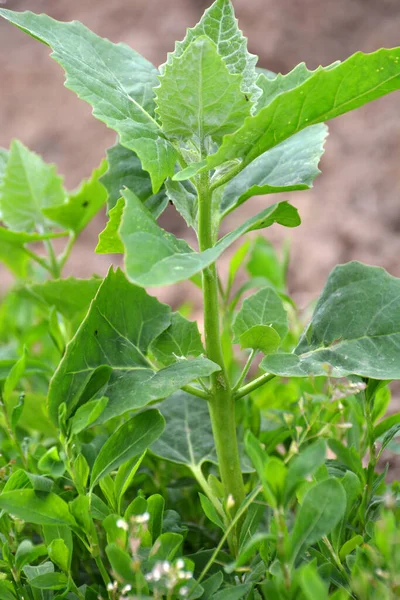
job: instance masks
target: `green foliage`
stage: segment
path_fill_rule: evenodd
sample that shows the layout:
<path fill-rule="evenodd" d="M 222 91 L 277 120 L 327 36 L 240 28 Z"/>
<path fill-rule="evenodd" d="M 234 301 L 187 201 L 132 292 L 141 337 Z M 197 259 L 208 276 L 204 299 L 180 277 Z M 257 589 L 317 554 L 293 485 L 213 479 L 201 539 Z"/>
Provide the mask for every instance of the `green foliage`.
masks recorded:
<path fill-rule="evenodd" d="M 328 128 L 322 123 L 400 87 L 400 49 L 382 50 L 311 71 L 302 63 L 285 76 L 258 69 L 235 18 L 231 0 L 216 0 L 158 70 L 128 46 L 101 39 L 78 22 L 62 23 L 44 15 L 0 9 L 0 15 L 52 49 L 54 58 L 66 71 L 66 86 L 92 105 L 94 116 L 116 131 L 118 139 L 98 168 L 74 192 L 66 191 L 54 167 L 17 141 L 0 153 L 0 259 L 17 280 L 0 303 L 0 598 L 6 600 L 188 599 L 217 600 L 393 600 L 400 595 L 400 484 L 387 481 L 386 451 L 399 452 L 400 416 L 392 411 L 390 382 L 399 378 L 400 282 L 381 269 L 353 262 L 334 268 L 307 324 L 287 290 L 288 244 L 280 255 L 265 237 L 268 226 L 299 227 L 299 210 L 279 200 L 220 237 L 220 225 L 225 216 L 255 195 L 309 189 L 318 173 Z M 125 272 L 111 267 L 106 278 L 63 278 L 63 269 L 79 235 L 106 204 L 109 221 L 100 236 L 96 252 L 123 254 Z M 190 279 L 203 296 L 203 317 L 193 321 L 192 308 L 178 291 L 173 309 L 145 291 L 144 286 L 168 285 Z M 170 201 L 198 238 L 196 249 L 159 226 L 157 220 Z M 217 260 L 245 235 L 226 268 L 217 272 Z"/>

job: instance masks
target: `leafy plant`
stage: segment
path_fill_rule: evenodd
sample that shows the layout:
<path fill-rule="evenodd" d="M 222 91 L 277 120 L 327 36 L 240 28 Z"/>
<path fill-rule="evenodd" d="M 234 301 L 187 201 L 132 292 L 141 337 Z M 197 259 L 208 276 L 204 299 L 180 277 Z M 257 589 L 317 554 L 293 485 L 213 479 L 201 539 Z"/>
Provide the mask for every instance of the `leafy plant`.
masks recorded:
<path fill-rule="evenodd" d="M 97 169 L 75 192 L 66 191 L 56 169 L 17 141 L 0 153 L 0 258 L 17 278 L 0 307 L 1 464 L 0 523 L 0 597 L 5 600 L 93 600 L 97 598 L 196 598 L 219 600 L 395 599 L 400 593 L 399 483 L 387 484 L 380 457 L 387 447 L 397 452 L 400 414 L 387 415 L 391 381 L 400 379 L 400 281 L 379 268 L 353 262 L 334 268 L 304 331 L 303 316 L 286 290 L 288 251 L 281 257 L 262 235 L 246 239 L 233 253 L 226 280 L 216 271 L 219 257 L 245 234 L 273 226 L 295 227 L 301 224 L 297 208 L 280 199 L 220 238 L 220 226 L 225 217 L 253 196 L 308 189 L 316 176 L 327 132 L 326 121 L 400 88 L 400 48 L 356 54 L 345 61 L 310 71 L 302 63 L 285 76 L 258 68 L 236 21 L 230 0 L 216 0 L 158 70 L 129 47 L 100 38 L 77 22 L 60 23 L 47 16 L 0 9 L 1 16 L 52 49 L 52 57 L 66 70 L 66 86 L 93 107 L 93 115 L 118 133 L 118 140 Z M 124 270 L 110 268 L 106 278 L 62 278 L 63 268 L 80 233 L 105 204 L 109 220 L 95 251 L 123 255 Z M 204 337 L 184 304 L 176 312 L 143 289 L 188 280 L 203 294 Z M 161 228 L 156 220 L 171 202 L 198 238 L 197 249 Z"/>

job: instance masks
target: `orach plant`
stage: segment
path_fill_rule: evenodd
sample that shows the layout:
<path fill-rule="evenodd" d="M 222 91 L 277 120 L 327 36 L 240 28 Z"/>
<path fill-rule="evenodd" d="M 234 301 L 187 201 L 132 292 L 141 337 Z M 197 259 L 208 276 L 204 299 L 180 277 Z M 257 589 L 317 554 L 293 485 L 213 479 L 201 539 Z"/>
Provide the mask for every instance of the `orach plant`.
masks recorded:
<path fill-rule="evenodd" d="M 400 414 L 385 416 L 390 402 L 389 382 L 400 378 L 400 281 L 382 269 L 353 262 L 334 268 L 303 333 L 301 316 L 286 291 L 287 250 L 281 258 L 263 236 L 249 238 L 234 252 L 226 281 L 218 275 L 216 263 L 223 253 L 246 234 L 276 224 L 291 228 L 301 224 L 297 209 L 284 200 L 271 205 L 224 236 L 219 235 L 222 220 L 252 196 L 308 189 L 317 175 L 329 120 L 400 88 L 400 48 L 356 54 L 345 61 L 311 71 L 302 63 L 285 76 L 259 69 L 238 26 L 230 0 L 217 0 L 158 70 L 130 47 L 100 38 L 78 22 L 62 23 L 44 15 L 0 9 L 0 16 L 52 49 L 52 56 L 66 71 L 66 86 L 93 107 L 93 115 L 118 133 L 118 140 L 98 169 L 75 192 L 67 192 L 54 168 L 16 140 L 0 154 L 0 258 L 17 278 L 0 305 L 1 389 L 0 599 L 5 600 L 190 598 L 240 600 L 396 599 L 400 597 L 399 483 L 387 484 L 380 456 L 387 447 L 396 453 Z M 95 252 L 123 254 L 124 270 L 111 268 L 106 278 L 62 278 L 63 268 L 78 236 L 106 202 L 109 219 Z M 189 279 L 203 293 L 204 345 L 187 303 L 174 312 L 144 288 L 173 284 Z M 198 238 L 198 249 L 162 229 L 156 221 L 171 202 Z"/>

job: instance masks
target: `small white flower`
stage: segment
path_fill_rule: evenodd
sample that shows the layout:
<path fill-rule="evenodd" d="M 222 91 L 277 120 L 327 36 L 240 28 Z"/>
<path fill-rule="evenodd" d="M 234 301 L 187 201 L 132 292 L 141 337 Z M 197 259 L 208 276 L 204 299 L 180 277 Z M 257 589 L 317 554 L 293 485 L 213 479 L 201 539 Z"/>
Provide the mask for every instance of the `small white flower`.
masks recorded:
<path fill-rule="evenodd" d="M 184 560 L 183 559 L 179 559 L 176 561 L 176 565 L 177 569 L 182 570 L 185 566 Z"/>
<path fill-rule="evenodd" d="M 233 508 L 235 504 L 235 501 L 232 495 L 233 494 L 229 494 L 226 504 L 227 510 L 229 510 Z"/>
<path fill-rule="evenodd" d="M 162 564 L 162 571 L 163 569 L 164 573 L 168 573 L 170 570 L 171 565 L 170 564 L 168 561 L 164 561 Z"/>
<path fill-rule="evenodd" d="M 181 596 L 185 596 L 188 595 L 189 591 L 189 588 L 185 586 L 180 589 L 179 593 Z"/>
<path fill-rule="evenodd" d="M 132 590 L 132 586 L 129 584 L 127 584 L 121 591 L 122 595 L 124 595 L 131 591 Z"/>
<path fill-rule="evenodd" d="M 126 521 L 122 519 L 118 519 L 116 523 L 117 527 L 123 529 L 124 531 L 128 531 L 129 527 L 127 522 Z"/>
<path fill-rule="evenodd" d="M 147 512 L 144 513 L 140 515 L 138 515 L 134 518 L 135 522 L 141 524 L 147 523 L 150 519 L 150 514 Z"/>

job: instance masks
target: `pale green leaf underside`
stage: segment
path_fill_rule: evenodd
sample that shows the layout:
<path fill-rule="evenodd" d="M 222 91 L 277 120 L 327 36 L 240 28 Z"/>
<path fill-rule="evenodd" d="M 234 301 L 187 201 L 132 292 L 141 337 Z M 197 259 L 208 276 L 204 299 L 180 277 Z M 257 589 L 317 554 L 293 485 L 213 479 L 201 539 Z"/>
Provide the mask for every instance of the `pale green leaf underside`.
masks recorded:
<path fill-rule="evenodd" d="M 257 325 L 264 325 L 271 326 L 278 334 L 280 338 L 284 338 L 288 331 L 288 324 L 287 315 L 279 296 L 272 287 L 265 287 L 259 291 L 243 301 L 242 306 L 233 323 L 234 342 L 238 343 L 242 335 L 251 328 Z"/>
<path fill-rule="evenodd" d="M 159 363 L 165 366 L 172 364 L 178 360 L 176 359 L 192 356 L 199 356 L 205 352 L 201 339 L 197 323 L 188 320 L 178 313 L 171 314 L 171 324 L 159 337 L 155 339 L 150 348 L 151 352 Z"/>
<path fill-rule="evenodd" d="M 258 58 L 247 51 L 247 40 L 239 29 L 232 4 L 229 0 L 217 0 L 206 10 L 199 23 L 193 28 L 188 29 L 184 40 L 176 43 L 174 53 L 169 54 L 167 64 L 171 64 L 173 59 L 181 56 L 192 42 L 199 37 L 206 36 L 216 45 L 218 53 L 222 57 L 231 73 L 242 75 L 241 91 L 251 97 L 252 101 L 256 101 L 261 92 L 256 83 L 257 75 L 255 68 Z M 161 70 L 164 70 L 166 65 L 162 65 Z"/>
<path fill-rule="evenodd" d="M 151 179 L 148 173 L 143 170 L 141 162 L 137 155 L 131 150 L 118 143 L 107 150 L 108 171 L 102 176 L 100 180 L 108 192 L 107 206 L 109 211 L 114 207 L 121 196 L 121 191 L 126 187 L 136 194 L 157 219 L 166 207 L 168 202 L 164 191 L 160 190 L 157 194 L 153 194 Z"/>
<path fill-rule="evenodd" d="M 84 180 L 79 188 L 76 192 L 70 194 L 63 204 L 53 206 L 43 209 L 45 216 L 65 228 L 72 231 L 76 234 L 79 234 L 104 205 L 107 199 L 107 192 L 104 186 L 100 183 L 99 179 L 105 172 L 107 168 L 107 161 L 103 160 L 99 167 L 94 170 L 89 180 Z"/>
<path fill-rule="evenodd" d="M 303 84 L 277 96 L 254 116 L 247 118 L 243 126 L 235 133 L 225 137 L 219 150 L 202 163 L 198 163 L 197 172 L 212 169 L 229 160 L 241 159 L 243 168 L 265 152 L 306 127 L 329 120 L 400 88 L 400 47 L 391 49 L 382 49 L 370 54 L 357 53 L 342 63 L 325 68 L 319 67 Z M 195 165 L 190 166 L 191 177 L 196 172 Z M 186 173 L 182 172 L 179 177 L 184 178 Z"/>
<path fill-rule="evenodd" d="M 251 218 L 238 228 L 223 238 L 212 248 L 200 253 L 194 252 L 184 240 L 179 240 L 159 227 L 140 201 L 130 192 L 126 189 L 124 196 L 126 204 L 119 232 L 120 238 L 125 246 L 125 266 L 128 277 L 135 283 L 142 286 L 152 286 L 167 285 L 190 278 L 216 260 L 227 248 L 244 234 L 252 230 L 265 228 L 276 222 L 289 227 L 295 227 L 301 223 L 296 209 L 285 202 L 271 206 L 256 216 Z"/>
<path fill-rule="evenodd" d="M 154 192 L 159 190 L 165 178 L 173 174 L 177 155 L 171 145 L 160 133 L 159 127 L 152 116 L 154 110 L 153 89 L 157 84 L 157 71 L 153 65 L 132 49 L 123 44 L 115 44 L 96 35 L 77 21 L 66 23 L 57 21 L 45 15 L 39 15 L 29 12 L 19 13 L 0 8 L 0 15 L 29 34 L 51 47 L 53 51 L 52 57 L 66 70 L 66 86 L 92 106 L 94 116 L 119 133 L 122 144 L 137 153 L 145 170 L 150 173 Z"/>
<path fill-rule="evenodd" d="M 280 345 L 281 341 L 281 337 L 272 326 L 264 325 L 253 325 L 238 337 L 242 349 L 249 348 L 260 351 L 264 354 L 269 354 L 276 351 Z"/>
<path fill-rule="evenodd" d="M 168 198 L 174 205 L 177 210 L 185 220 L 188 227 L 197 228 L 198 212 L 198 202 L 197 191 L 193 184 L 189 181 L 178 182 L 168 178 L 165 183 L 165 188 Z"/>
<path fill-rule="evenodd" d="M 224 187 L 221 203 L 221 212 L 226 214 L 253 196 L 275 193 L 309 189 L 312 185 L 313 181 L 320 173 L 318 165 L 324 150 L 324 143 L 329 130 L 323 123 L 309 127 L 303 130 L 261 155 L 251 163 Z"/>
<path fill-rule="evenodd" d="M 175 57 L 166 66 L 164 74 L 160 78 L 160 85 L 156 90 L 157 112 L 160 118 L 163 130 L 168 136 L 181 140 L 192 140 L 200 150 L 206 139 L 210 138 L 218 143 L 225 134 L 231 133 L 240 127 L 250 112 L 250 106 L 244 94 L 240 92 L 241 76 L 229 72 L 214 43 L 205 35 L 194 40 L 180 57 Z"/>
<path fill-rule="evenodd" d="M 330 275 L 323 292 L 317 304 L 310 324 L 304 333 L 294 354 L 278 354 L 267 356 L 260 365 L 266 371 L 284 376 L 303 377 L 310 375 L 325 375 L 329 374 L 333 377 L 341 377 L 353 374 L 380 380 L 400 379 L 400 279 L 393 277 L 381 268 L 373 267 L 356 262 L 352 262 L 335 268 Z"/>
<path fill-rule="evenodd" d="M 157 337 L 169 326 L 171 321 L 170 308 L 149 295 L 141 288 L 129 283 L 119 269 L 115 273 L 111 270 L 101 285 L 86 317 L 72 340 L 68 345 L 66 352 L 51 382 L 49 392 L 49 410 L 52 417 L 56 422 L 59 405 L 64 401 L 67 405 L 67 412 L 70 416 L 77 406 L 84 391 L 98 368 L 103 367 L 111 369 L 108 381 L 102 383 L 101 388 L 93 392 L 99 397 L 106 397 L 110 400 L 100 418 L 102 422 L 112 417 L 144 406 L 150 402 L 168 396 L 197 377 L 207 376 L 220 368 L 216 365 L 204 358 L 182 361 L 155 373 L 150 367 L 145 355 L 152 341 Z"/>
<path fill-rule="evenodd" d="M 0 209 L 3 222 L 12 230 L 24 232 L 32 232 L 37 229 L 41 232 L 49 223 L 42 210 L 64 202 L 65 196 L 61 178 L 57 174 L 54 166 L 45 163 L 40 156 L 26 148 L 21 142 L 14 140 L 11 145 L 9 156 L 5 169 L 3 181 L 0 191 Z"/>

